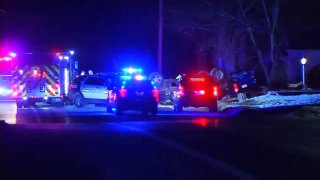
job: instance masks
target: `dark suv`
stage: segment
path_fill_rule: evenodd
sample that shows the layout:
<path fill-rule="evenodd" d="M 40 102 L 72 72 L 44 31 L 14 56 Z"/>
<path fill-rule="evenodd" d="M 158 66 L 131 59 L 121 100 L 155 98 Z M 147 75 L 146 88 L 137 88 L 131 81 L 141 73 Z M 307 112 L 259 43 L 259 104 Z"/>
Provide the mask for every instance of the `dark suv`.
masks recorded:
<path fill-rule="evenodd" d="M 109 94 L 107 104 L 107 112 L 111 112 L 113 108 L 116 108 L 116 114 L 121 115 L 123 111 L 130 110 L 141 110 L 145 114 L 151 113 L 152 115 L 156 115 L 158 111 L 159 93 L 158 89 L 154 86 L 152 82 L 148 80 L 137 80 L 133 79 L 128 81 L 123 81 L 122 86 L 110 93 Z"/>
<path fill-rule="evenodd" d="M 173 98 L 174 108 L 174 110 L 179 112 L 183 111 L 183 107 L 208 107 L 210 112 L 217 111 L 218 86 L 216 84 L 211 76 L 204 74 L 189 74 L 191 75 L 186 75 L 182 77 Z"/>

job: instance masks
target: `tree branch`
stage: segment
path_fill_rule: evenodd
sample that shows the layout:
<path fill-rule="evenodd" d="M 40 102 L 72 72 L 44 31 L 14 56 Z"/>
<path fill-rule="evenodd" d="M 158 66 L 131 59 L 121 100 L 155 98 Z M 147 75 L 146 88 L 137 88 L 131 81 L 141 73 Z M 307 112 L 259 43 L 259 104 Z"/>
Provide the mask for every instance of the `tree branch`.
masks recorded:
<path fill-rule="evenodd" d="M 267 24 L 270 30 L 271 28 L 272 30 L 272 27 L 269 15 L 265 2 L 265 0 L 262 0 L 261 2 L 263 9 L 263 10 Z"/>

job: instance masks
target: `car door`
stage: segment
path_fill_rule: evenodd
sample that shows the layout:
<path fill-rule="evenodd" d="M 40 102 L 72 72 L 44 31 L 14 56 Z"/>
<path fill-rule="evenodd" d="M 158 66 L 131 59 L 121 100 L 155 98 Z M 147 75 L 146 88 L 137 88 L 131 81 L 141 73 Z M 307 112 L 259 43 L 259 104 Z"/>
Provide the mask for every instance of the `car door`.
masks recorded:
<path fill-rule="evenodd" d="M 81 91 L 83 95 L 86 99 L 95 99 L 97 91 L 96 93 L 96 87 L 98 83 L 97 77 L 88 77 L 83 83 L 81 87 Z"/>
<path fill-rule="evenodd" d="M 95 99 L 102 100 L 106 100 L 107 98 L 108 93 L 107 84 L 105 79 L 101 77 L 98 77 L 97 80 L 97 82 L 95 86 L 96 91 L 95 92 Z"/>

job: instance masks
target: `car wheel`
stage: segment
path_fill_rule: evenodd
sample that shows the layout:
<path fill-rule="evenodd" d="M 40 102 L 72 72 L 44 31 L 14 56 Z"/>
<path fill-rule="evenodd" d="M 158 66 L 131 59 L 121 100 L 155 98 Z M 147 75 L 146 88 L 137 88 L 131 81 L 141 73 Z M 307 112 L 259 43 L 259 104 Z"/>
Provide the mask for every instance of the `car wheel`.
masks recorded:
<path fill-rule="evenodd" d="M 78 107 L 83 107 L 85 104 L 85 100 L 83 96 L 79 94 L 80 95 L 76 95 L 74 99 L 74 104 Z"/>

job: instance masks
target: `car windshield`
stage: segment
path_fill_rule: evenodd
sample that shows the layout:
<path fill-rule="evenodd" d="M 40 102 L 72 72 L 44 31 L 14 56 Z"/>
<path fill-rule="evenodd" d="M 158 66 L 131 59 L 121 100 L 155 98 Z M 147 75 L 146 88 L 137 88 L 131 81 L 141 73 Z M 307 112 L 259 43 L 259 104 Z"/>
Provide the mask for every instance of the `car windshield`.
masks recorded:
<path fill-rule="evenodd" d="M 320 179 L 320 0 L 22 0 L 0 0 L 0 180 L 90 179 L 127 180 L 176 180 L 253 179 L 271 180 L 302 179 Z"/>

